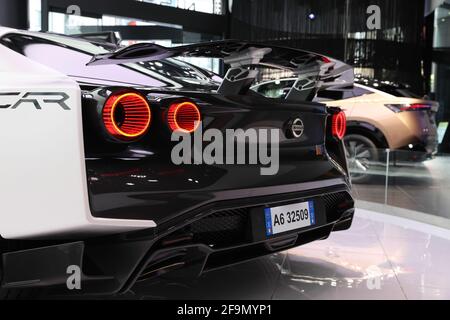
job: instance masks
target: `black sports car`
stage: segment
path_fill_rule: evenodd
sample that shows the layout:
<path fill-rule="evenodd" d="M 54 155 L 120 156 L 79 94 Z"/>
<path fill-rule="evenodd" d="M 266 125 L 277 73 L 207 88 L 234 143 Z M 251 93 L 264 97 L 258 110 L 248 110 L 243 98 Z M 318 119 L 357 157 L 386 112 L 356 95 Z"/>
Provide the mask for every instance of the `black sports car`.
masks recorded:
<path fill-rule="evenodd" d="M 0 82 L 1 135 L 10 134 L 1 151 L 5 153 L 0 190 L 0 233 L 2 237 L 2 290 L 44 287 L 59 293 L 109 294 L 127 291 L 136 282 L 165 274 L 169 276 L 197 276 L 212 270 L 328 237 L 330 232 L 348 229 L 351 225 L 354 209 L 342 139 L 345 133 L 346 121 L 342 110 L 311 102 L 322 82 L 334 83 L 348 67 L 335 68 L 337 62 L 322 55 L 300 50 L 236 41 L 223 41 L 169 48 L 151 44 L 138 44 L 123 48 L 101 42 L 65 36 L 0 28 L 0 54 L 11 63 L 11 87 Z M 297 76 L 297 80 L 284 99 L 270 99 L 251 91 L 250 87 L 262 73 L 271 68 L 287 71 Z M 224 79 L 176 58 L 181 56 L 219 58 L 228 69 Z M 81 278 L 77 284 L 77 269 Z"/>

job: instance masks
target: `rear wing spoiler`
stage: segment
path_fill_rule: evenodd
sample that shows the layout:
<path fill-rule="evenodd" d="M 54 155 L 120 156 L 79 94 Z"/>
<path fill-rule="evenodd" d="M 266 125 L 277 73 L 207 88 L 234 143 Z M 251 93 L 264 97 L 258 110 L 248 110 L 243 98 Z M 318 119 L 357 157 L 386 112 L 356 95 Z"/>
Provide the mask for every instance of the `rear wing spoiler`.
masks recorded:
<path fill-rule="evenodd" d="M 298 101 L 312 100 L 319 89 L 325 87 L 343 87 L 353 85 L 353 69 L 349 65 L 322 55 L 302 50 L 277 46 L 233 40 L 220 41 L 180 46 L 171 48 L 149 43 L 142 43 L 129 46 L 110 53 L 95 55 L 87 65 L 93 66 L 98 65 L 117 64 L 152 61 L 175 57 L 196 57 L 219 58 L 230 67 L 218 92 L 224 94 L 246 94 L 258 74 L 257 67 L 265 67 L 281 69 L 291 71 L 298 79 L 285 99 L 289 100 Z"/>
<path fill-rule="evenodd" d="M 70 35 L 70 37 L 79 38 L 94 42 L 101 43 L 110 44 L 116 47 L 118 49 L 121 41 L 121 38 L 120 33 L 111 31 L 104 31 L 106 32 L 88 33 L 76 34 Z"/>

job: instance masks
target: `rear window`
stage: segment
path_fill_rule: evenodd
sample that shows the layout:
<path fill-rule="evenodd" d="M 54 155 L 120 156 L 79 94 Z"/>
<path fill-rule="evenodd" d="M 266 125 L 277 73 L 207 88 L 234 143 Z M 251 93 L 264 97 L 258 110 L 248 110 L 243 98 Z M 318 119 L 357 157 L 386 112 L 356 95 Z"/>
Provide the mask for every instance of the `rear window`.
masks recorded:
<path fill-rule="evenodd" d="M 412 92 L 407 89 L 397 89 L 393 90 L 392 93 L 390 93 L 398 97 L 418 98 L 422 98 L 420 96 Z"/>
<path fill-rule="evenodd" d="M 376 83 L 374 84 L 370 84 L 369 86 L 377 90 L 379 90 L 397 97 L 416 98 L 421 98 L 421 96 L 413 92 L 408 88 L 402 85 L 389 85 Z"/>
<path fill-rule="evenodd" d="M 256 86 L 253 90 L 254 90 L 259 93 L 266 97 L 271 98 L 285 98 L 289 91 L 292 87 L 294 84 L 296 80 L 275 80 L 277 81 L 273 81 Z"/>
<path fill-rule="evenodd" d="M 352 91 L 350 90 L 322 90 L 318 92 L 317 96 L 318 100 L 322 101 L 327 100 L 339 100 L 346 99 L 354 97 Z"/>
<path fill-rule="evenodd" d="M 358 87 L 354 87 L 354 90 L 353 88 L 352 92 L 355 98 L 356 97 L 357 97 L 373 93 L 373 92 L 364 88 Z"/>
<path fill-rule="evenodd" d="M 360 87 L 353 87 L 344 88 L 336 89 L 327 89 L 319 91 L 315 100 L 319 102 L 323 102 L 337 100 L 343 100 L 357 97 L 372 93 L 371 91 Z"/>

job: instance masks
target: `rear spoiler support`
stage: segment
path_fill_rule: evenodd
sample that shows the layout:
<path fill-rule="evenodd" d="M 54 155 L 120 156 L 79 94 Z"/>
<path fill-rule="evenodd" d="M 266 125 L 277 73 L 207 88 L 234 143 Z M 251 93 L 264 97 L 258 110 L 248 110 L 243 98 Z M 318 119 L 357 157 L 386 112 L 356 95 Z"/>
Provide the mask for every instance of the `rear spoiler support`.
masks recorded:
<path fill-rule="evenodd" d="M 243 67 L 236 67 L 228 70 L 217 92 L 223 95 L 239 95 L 246 94 L 250 88 L 256 77 L 258 76 L 259 72 L 258 70 L 254 70 Z"/>
<path fill-rule="evenodd" d="M 246 66 L 258 65 L 264 57 L 267 54 L 271 52 L 271 48 L 255 48 L 251 47 L 241 52 L 236 52 L 225 58 L 224 59 L 224 63 L 230 65 L 231 67 L 227 72 L 221 85 L 218 90 L 218 93 L 224 95 L 238 95 L 247 93 L 255 79 L 257 78 L 259 71 L 255 69 L 250 69 Z"/>

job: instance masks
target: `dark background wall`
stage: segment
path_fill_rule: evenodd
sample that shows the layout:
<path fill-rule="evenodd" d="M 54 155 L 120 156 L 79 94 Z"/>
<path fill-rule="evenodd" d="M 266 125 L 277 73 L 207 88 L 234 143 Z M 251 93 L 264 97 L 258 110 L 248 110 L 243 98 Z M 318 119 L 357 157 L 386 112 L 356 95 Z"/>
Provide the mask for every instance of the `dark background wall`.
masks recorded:
<path fill-rule="evenodd" d="M 214 16 L 141 2 L 126 0 L 120 0 L 121 7 L 106 5 L 111 1 L 101 0 L 92 1 L 86 0 L 47 0 L 46 3 L 55 10 L 60 7 L 64 10 L 70 4 L 79 4 L 83 10 L 100 14 L 106 9 L 110 15 L 122 14 L 128 17 L 153 19 L 164 18 L 168 21 L 179 21 L 179 14 L 186 15 L 185 30 L 192 28 L 201 33 L 211 30 L 211 26 L 221 26 L 217 32 L 228 27 L 227 37 L 232 38 L 276 43 L 319 52 L 344 60 L 374 78 L 410 84 L 417 93 L 428 93 L 427 87 L 430 70 L 431 50 L 425 50 L 424 0 L 233 0 L 232 14 L 225 16 Z M 28 28 L 27 0 L 0 0 L 0 24 L 24 29 Z M 381 30 L 371 31 L 366 28 L 367 15 L 366 8 L 373 3 L 381 7 Z M 309 13 L 315 13 L 316 19 L 312 20 L 308 19 Z M 161 10 L 160 14 L 156 14 L 155 9 Z M 193 20 L 197 25 L 190 25 Z"/>
<path fill-rule="evenodd" d="M 422 73 L 422 68 L 425 57 L 424 0 L 276 0 L 239 0 L 234 2 L 230 22 L 230 34 L 231 38 L 268 42 L 291 46 L 319 52 L 344 60 L 356 67 L 372 69 L 374 78 L 411 84 L 414 89 L 420 93 L 427 91 L 426 82 Z M 366 12 L 368 5 L 378 5 L 381 9 L 381 30 L 373 31 L 368 30 L 366 24 L 368 16 Z M 314 13 L 317 17 L 313 20 L 308 19 L 309 13 Z"/>
<path fill-rule="evenodd" d="M 28 14 L 27 16 L 28 8 L 28 0 L 0 0 L 0 25 L 9 27 L 27 29 L 28 27 Z"/>

